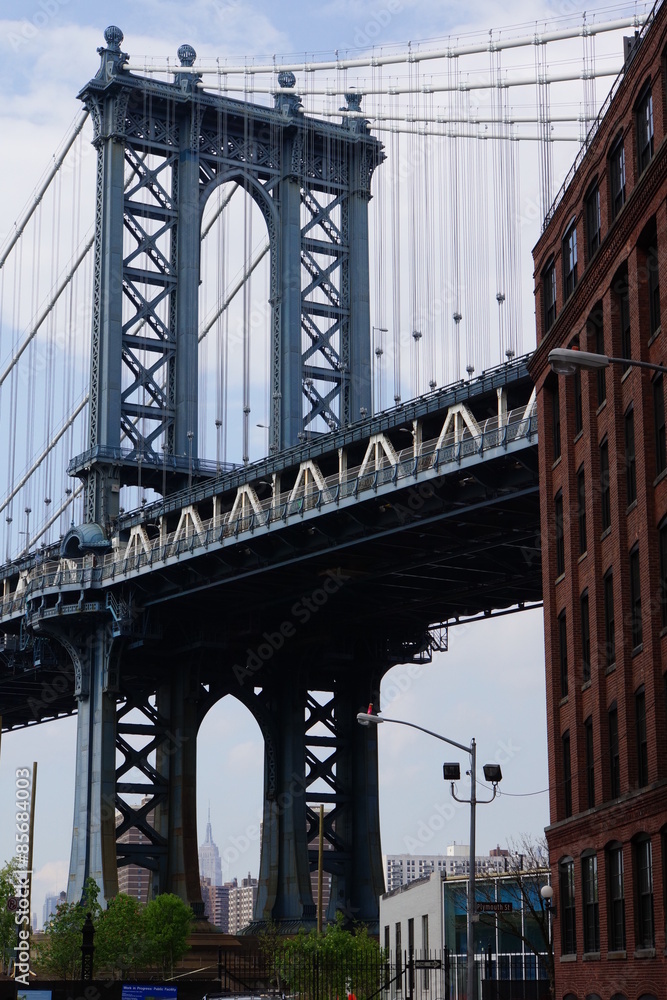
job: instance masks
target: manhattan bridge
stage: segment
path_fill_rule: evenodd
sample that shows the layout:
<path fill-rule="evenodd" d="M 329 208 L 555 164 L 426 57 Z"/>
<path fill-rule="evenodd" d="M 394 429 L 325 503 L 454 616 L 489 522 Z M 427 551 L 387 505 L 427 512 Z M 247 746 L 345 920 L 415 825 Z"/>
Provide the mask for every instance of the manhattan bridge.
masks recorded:
<path fill-rule="evenodd" d="M 501 32 L 308 64 L 205 62 L 186 43 L 163 65 L 125 53 L 120 28 L 106 28 L 97 72 L 78 94 L 83 109 L 0 254 L 0 413 L 2 421 L 0 707 L 4 732 L 77 713 L 76 777 L 69 899 L 79 899 L 87 876 L 96 878 L 106 899 L 118 892 L 118 867 L 133 863 L 149 870 L 152 893 L 174 891 L 202 914 L 196 830 L 196 735 L 209 708 L 228 694 L 240 700 L 258 722 L 264 741 L 264 795 L 259 888 L 254 925 L 315 926 L 310 877 L 324 804 L 325 867 L 331 878 L 330 915 L 340 908 L 376 929 L 383 879 L 379 832 L 376 727 L 359 728 L 355 714 L 378 697 L 381 678 L 394 664 L 427 662 L 446 645 L 448 624 L 540 602 L 539 499 L 535 400 L 524 353 L 521 236 L 527 221 L 544 219 L 554 201 L 554 148 L 561 143 L 568 163 L 593 135 L 603 94 L 620 78 L 624 35 L 640 33 L 650 9 L 638 6 L 629 17 L 595 21 L 571 16 L 521 35 Z M 133 827 L 143 843 L 124 843 Z"/>

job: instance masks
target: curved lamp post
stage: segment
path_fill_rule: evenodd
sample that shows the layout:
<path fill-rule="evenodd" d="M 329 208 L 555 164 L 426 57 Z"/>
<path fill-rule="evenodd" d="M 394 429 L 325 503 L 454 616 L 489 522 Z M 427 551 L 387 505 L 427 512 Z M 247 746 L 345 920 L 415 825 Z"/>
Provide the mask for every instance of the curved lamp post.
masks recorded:
<path fill-rule="evenodd" d="M 568 375 L 573 374 L 578 370 L 594 370 L 606 367 L 612 364 L 620 364 L 632 367 L 638 367 L 660 372 L 667 373 L 667 367 L 660 365 L 629 358 L 619 358 L 575 349 L 557 348 L 549 352 L 548 359 L 553 371 L 557 374 Z"/>
<path fill-rule="evenodd" d="M 475 862 L 476 805 L 489 803 L 495 799 L 497 792 L 497 786 L 502 778 L 501 766 L 497 764 L 485 764 L 484 770 L 485 779 L 493 784 L 493 794 L 491 799 L 478 800 L 476 793 L 476 743 L 474 737 L 468 746 L 459 743 L 440 734 L 408 721 L 382 717 L 371 712 L 370 707 L 368 713 L 357 713 L 357 721 L 362 725 L 378 725 L 384 722 L 401 725 L 416 729 L 469 754 L 470 758 L 470 799 L 459 798 L 454 791 L 454 781 L 460 780 L 460 765 L 456 762 L 443 764 L 443 777 L 447 780 L 451 780 L 451 792 L 454 799 L 470 805 L 470 833 L 469 856 L 467 931 L 467 985 L 466 990 L 467 1000 L 474 1000 L 475 975 L 474 970 L 474 921 L 476 869 Z"/>

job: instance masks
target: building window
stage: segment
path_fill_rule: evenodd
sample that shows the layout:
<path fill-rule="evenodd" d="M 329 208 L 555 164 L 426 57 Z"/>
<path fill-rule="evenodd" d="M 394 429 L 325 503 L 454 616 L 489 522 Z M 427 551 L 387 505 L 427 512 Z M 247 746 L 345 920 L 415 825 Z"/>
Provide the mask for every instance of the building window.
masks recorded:
<path fill-rule="evenodd" d="M 618 730 L 618 714 L 616 702 L 613 702 L 608 713 L 609 751 L 610 785 L 610 790 L 611 798 L 617 798 L 620 794 L 620 764 Z"/>
<path fill-rule="evenodd" d="M 631 622 L 632 649 L 635 650 L 642 645 L 642 619 L 639 550 L 638 545 L 635 545 L 630 553 L 630 588 Z"/>
<path fill-rule="evenodd" d="M 660 305 L 659 266 L 657 248 L 653 245 L 647 252 L 646 263 L 648 274 L 649 316 L 649 336 L 652 337 L 661 326 Z"/>
<path fill-rule="evenodd" d="M 654 928 L 652 854 L 652 846 L 649 836 L 641 835 L 635 840 L 635 876 L 637 907 L 636 911 L 637 933 L 637 947 L 642 948 L 651 948 L 655 947 Z"/>
<path fill-rule="evenodd" d="M 580 600 L 581 633 L 582 651 L 582 678 L 584 683 L 590 680 L 591 674 L 590 630 L 589 613 L 589 597 L 587 588 L 582 594 Z"/>
<path fill-rule="evenodd" d="M 611 525 L 610 485 L 608 441 L 606 437 L 600 445 L 600 492 L 601 514 L 601 527 L 603 532 L 608 529 Z"/>
<path fill-rule="evenodd" d="M 402 970 L 403 966 L 402 943 L 401 923 L 397 922 L 395 925 L 395 948 L 396 984 L 396 991 L 399 992 L 402 990 Z"/>
<path fill-rule="evenodd" d="M 585 753 L 586 780 L 587 800 L 588 808 L 593 808 L 595 804 L 595 774 L 594 770 L 595 750 L 593 739 L 593 726 L 592 717 L 590 716 L 584 721 Z"/>
<path fill-rule="evenodd" d="M 607 668 L 615 662 L 615 627 L 614 608 L 613 575 L 611 568 L 605 575 L 603 581 L 603 602 L 605 633 L 605 656 Z"/>
<path fill-rule="evenodd" d="M 565 553 L 564 536 L 563 513 L 563 502 L 562 491 L 559 490 L 555 497 L 554 504 L 555 535 L 556 547 L 556 574 L 559 578 L 565 571 Z"/>
<path fill-rule="evenodd" d="M 665 417 L 664 396 L 663 375 L 661 374 L 653 380 L 654 427 L 655 441 L 656 469 L 656 474 L 659 475 L 667 468 L 667 460 L 665 430 Z"/>
<path fill-rule="evenodd" d="M 560 413 L 560 403 L 558 385 L 556 380 L 552 394 L 552 424 L 554 461 L 558 459 L 561 455 L 561 436 Z"/>
<path fill-rule="evenodd" d="M 570 737 L 569 730 L 562 737 L 563 773 L 564 809 L 566 818 L 572 816 L 572 793 L 571 770 Z"/>
<path fill-rule="evenodd" d="M 590 261 L 599 248 L 601 240 L 601 218 L 600 193 L 597 180 L 589 190 L 585 199 L 585 213 L 586 239 L 588 259 Z"/>
<path fill-rule="evenodd" d="M 577 283 L 577 242 L 576 221 L 573 221 L 567 231 L 563 239 L 562 246 L 563 286 L 564 300 L 567 300 L 574 290 Z"/>
<path fill-rule="evenodd" d="M 574 415 L 575 435 L 577 435 L 583 430 L 583 410 L 581 373 L 578 368 L 574 374 L 573 380 L 574 386 Z"/>
<path fill-rule="evenodd" d="M 597 857 L 594 853 L 582 857 L 582 888 L 584 944 L 584 953 L 596 953 L 600 951 L 599 930 L 598 874 L 597 869 Z"/>
<path fill-rule="evenodd" d="M 589 333 L 593 335 L 593 352 L 601 354 L 605 354 L 605 343 L 603 321 L 603 312 L 602 305 L 600 302 L 590 314 L 588 322 Z M 597 395 L 597 404 L 599 408 L 606 399 L 606 367 L 598 368 L 596 373 Z"/>
<path fill-rule="evenodd" d="M 625 153 L 622 134 L 617 139 L 611 149 L 609 157 L 610 199 L 610 210 L 611 220 L 615 219 L 625 202 L 626 189 Z"/>
<path fill-rule="evenodd" d="M 626 946 L 625 935 L 624 871 L 623 850 L 621 843 L 615 842 L 607 847 L 606 858 L 607 862 L 608 896 L 608 943 L 609 951 L 624 951 Z"/>
<path fill-rule="evenodd" d="M 634 411 L 631 406 L 625 416 L 625 454 L 626 476 L 626 486 L 627 502 L 628 506 L 634 502 L 637 498 L 636 485 L 636 459 L 634 425 Z"/>
<path fill-rule="evenodd" d="M 577 473 L 577 513 L 579 540 L 579 554 L 583 555 L 587 550 L 586 523 L 586 508 L 585 477 L 584 468 L 582 465 Z"/>
<path fill-rule="evenodd" d="M 556 275 L 555 262 L 551 261 L 544 270 L 543 276 L 544 316 L 545 333 L 549 330 L 555 321 L 557 313 L 556 306 Z"/>
<path fill-rule="evenodd" d="M 620 355 L 623 359 L 632 357 L 631 329 L 630 314 L 629 291 L 627 264 L 624 264 L 615 277 L 613 284 L 613 294 L 615 310 L 615 314 L 618 318 L 618 333 L 620 345 Z M 624 365 L 626 371 L 629 365 Z"/>
<path fill-rule="evenodd" d="M 661 624 L 662 628 L 667 628 L 667 519 L 664 519 L 659 527 L 659 549 L 660 571 L 660 584 Z"/>
<path fill-rule="evenodd" d="M 643 172 L 653 156 L 654 144 L 653 111 L 651 90 L 649 84 L 642 93 L 637 104 L 636 116 L 637 132 L 638 165 L 639 175 Z"/>
<path fill-rule="evenodd" d="M 561 948 L 562 954 L 576 954 L 576 923 L 574 881 L 574 862 L 572 858 L 565 858 L 559 862 L 559 874 L 561 917 Z"/>
<path fill-rule="evenodd" d="M 559 648 L 560 660 L 561 697 L 568 696 L 567 650 L 566 612 L 563 610 L 558 617 Z"/>
<path fill-rule="evenodd" d="M 645 691 L 643 684 L 635 693 L 635 723 L 637 747 L 637 774 L 638 786 L 641 787 L 648 785 L 648 756 L 646 714 Z"/>

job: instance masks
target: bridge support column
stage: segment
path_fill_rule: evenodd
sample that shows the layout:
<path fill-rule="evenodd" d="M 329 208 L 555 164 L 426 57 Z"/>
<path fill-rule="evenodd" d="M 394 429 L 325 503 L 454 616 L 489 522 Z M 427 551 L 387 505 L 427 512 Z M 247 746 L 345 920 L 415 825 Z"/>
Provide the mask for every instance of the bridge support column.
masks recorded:
<path fill-rule="evenodd" d="M 378 898 L 385 890 L 380 836 L 378 779 L 377 726 L 361 727 L 355 717 L 368 700 L 371 684 L 362 676 L 361 683 L 357 678 L 343 677 L 335 701 L 335 719 L 338 742 L 336 754 L 336 780 L 340 797 L 335 809 L 335 827 L 331 832 L 341 852 L 343 862 L 333 874 L 328 919 L 335 920 L 336 911 L 341 911 L 348 920 L 361 922 L 377 934 L 379 913 Z"/>
<path fill-rule="evenodd" d="M 157 705 L 160 716 L 168 722 L 170 738 L 158 747 L 156 755 L 156 768 L 168 786 L 166 801 L 158 806 L 155 828 L 168 844 L 166 884 L 159 884 L 160 876 L 154 882 L 153 893 L 170 892 L 179 896 L 191 906 L 196 916 L 203 917 L 204 911 L 200 887 L 196 813 L 197 728 L 197 703 L 192 691 L 192 674 L 184 664 L 173 670 L 169 682 L 158 688 Z"/>
<path fill-rule="evenodd" d="M 281 338 L 280 342 L 281 390 L 281 420 L 279 448 L 284 449 L 298 445 L 300 441 L 298 436 L 303 429 L 303 372 L 302 349 L 301 240 L 301 224 L 300 220 L 301 202 L 300 185 L 299 180 L 289 175 L 281 179 L 279 191 L 280 213 L 280 241 L 279 266 Z M 293 138 L 284 145 L 283 160 L 289 169 L 292 160 L 291 151 Z"/>
<path fill-rule="evenodd" d="M 99 626 L 86 641 L 77 644 L 65 643 L 74 660 L 76 680 L 75 693 L 78 699 L 75 795 L 72 845 L 68 886 L 68 901 L 77 902 L 81 899 L 86 879 L 93 876 L 100 888 L 100 902 L 109 899 L 118 893 L 115 836 L 115 756 L 116 695 L 110 691 L 109 674 L 111 643 L 103 626 Z"/>
<path fill-rule="evenodd" d="M 350 158 L 351 191 L 346 205 L 349 246 L 349 357 L 350 382 L 349 387 L 349 419 L 353 422 L 360 419 L 362 407 L 369 415 L 372 411 L 371 351 L 369 289 L 370 285 L 369 269 L 368 204 L 370 198 L 366 149 L 362 146 L 352 147 Z"/>
<path fill-rule="evenodd" d="M 300 926 L 315 925 L 315 911 L 312 898 L 308 860 L 306 818 L 304 741 L 305 689 L 295 690 L 293 685 L 284 685 L 271 691 L 264 704 L 268 726 L 264 725 L 265 751 L 264 803 L 259 884 L 254 920 L 296 930 Z"/>

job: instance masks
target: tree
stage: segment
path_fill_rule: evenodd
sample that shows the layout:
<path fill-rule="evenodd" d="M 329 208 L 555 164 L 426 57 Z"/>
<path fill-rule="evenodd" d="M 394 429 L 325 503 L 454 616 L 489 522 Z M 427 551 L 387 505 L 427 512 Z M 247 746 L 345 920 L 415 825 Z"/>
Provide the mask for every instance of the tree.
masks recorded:
<path fill-rule="evenodd" d="M 82 929 L 89 911 L 95 926 L 99 921 L 101 907 L 98 902 L 99 888 L 94 879 L 89 877 L 85 883 L 81 903 L 60 903 L 56 911 L 44 928 L 44 937 L 37 949 L 37 962 L 44 971 L 64 980 L 80 978 L 81 962 Z"/>
<path fill-rule="evenodd" d="M 112 979 L 123 978 L 126 971 L 132 969 L 135 973 L 146 951 L 144 931 L 143 908 L 136 898 L 121 893 L 109 900 L 106 910 L 101 913 L 96 930 L 95 943 L 95 963 L 97 968 L 105 970 L 110 973 Z"/>
<path fill-rule="evenodd" d="M 163 975 L 168 967 L 173 975 L 173 966 L 188 950 L 187 938 L 190 934 L 193 916 L 191 908 L 179 897 L 173 894 L 166 893 L 156 897 L 147 904 L 143 913 L 143 923 L 146 945 L 146 960 L 150 963 L 162 964 Z"/>
<path fill-rule="evenodd" d="M 539 890 L 548 882 L 549 861 L 548 846 L 545 838 L 534 838 L 529 835 L 522 835 L 518 840 L 509 843 L 510 854 L 506 861 L 506 872 L 511 877 L 509 886 L 503 892 L 515 905 L 511 913 L 479 914 L 478 927 L 495 931 L 496 923 L 500 933 L 519 939 L 528 951 L 532 952 L 540 963 L 546 959 L 551 998 L 555 996 L 553 939 L 551 924 L 551 914 Z M 521 907 L 529 919 L 523 928 L 520 916 Z M 484 882 L 477 881 L 477 898 L 483 893 Z"/>
<path fill-rule="evenodd" d="M 278 985 L 305 998 L 344 997 L 352 992 L 358 1000 L 376 995 L 380 986 L 383 970 L 383 954 L 377 942 L 369 936 L 365 927 L 350 931 L 343 928 L 344 916 L 339 913 L 336 922 L 329 925 L 323 935 L 314 930 L 308 933 L 302 930 L 294 938 L 288 939 L 267 935 L 260 946 L 273 965 Z"/>
<path fill-rule="evenodd" d="M 19 870 L 23 867 L 17 856 L 4 864 L 0 871 L 0 971 L 4 973 L 8 971 L 10 961 L 14 954 L 13 950 L 17 942 L 17 926 L 15 920 L 15 913 L 7 909 L 7 902 L 9 898 L 15 896 Z"/>

